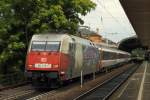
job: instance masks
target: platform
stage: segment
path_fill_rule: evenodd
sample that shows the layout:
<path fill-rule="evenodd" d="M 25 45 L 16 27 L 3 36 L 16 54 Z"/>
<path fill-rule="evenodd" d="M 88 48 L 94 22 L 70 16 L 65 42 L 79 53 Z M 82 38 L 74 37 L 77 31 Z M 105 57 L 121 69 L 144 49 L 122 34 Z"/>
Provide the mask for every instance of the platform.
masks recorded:
<path fill-rule="evenodd" d="M 150 100 L 150 63 L 145 61 L 145 62 L 142 63 L 137 70 L 123 85 L 111 96 L 109 100 Z"/>

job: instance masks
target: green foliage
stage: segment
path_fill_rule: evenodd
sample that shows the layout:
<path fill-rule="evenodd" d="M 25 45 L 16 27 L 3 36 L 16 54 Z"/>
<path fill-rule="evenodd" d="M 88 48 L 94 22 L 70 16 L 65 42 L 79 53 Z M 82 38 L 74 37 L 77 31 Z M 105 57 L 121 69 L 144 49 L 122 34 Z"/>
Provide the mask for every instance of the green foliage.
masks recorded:
<path fill-rule="evenodd" d="M 134 57 L 138 57 L 136 58 L 139 59 L 143 60 L 144 59 L 145 51 L 141 48 L 136 48 L 138 49 L 134 49 L 131 53 L 133 58 Z"/>
<path fill-rule="evenodd" d="M 25 58 L 28 44 L 33 34 L 37 33 L 41 33 L 56 30 L 60 31 L 63 30 L 68 30 L 71 34 L 75 34 L 79 24 L 83 24 L 84 23 L 82 19 L 78 17 L 80 13 L 80 15 L 85 15 L 90 11 L 95 8 L 96 5 L 91 1 L 89 0 L 0 0 L 0 73 L 5 74 L 16 72 L 17 72 L 21 69 L 23 70 L 25 63 Z"/>

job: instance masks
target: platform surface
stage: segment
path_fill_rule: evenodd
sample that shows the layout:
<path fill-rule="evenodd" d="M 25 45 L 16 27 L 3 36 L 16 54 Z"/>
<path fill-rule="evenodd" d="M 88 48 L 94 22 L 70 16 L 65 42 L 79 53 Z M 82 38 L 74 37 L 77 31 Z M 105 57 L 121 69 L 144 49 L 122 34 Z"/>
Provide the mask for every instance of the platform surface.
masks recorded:
<path fill-rule="evenodd" d="M 145 62 L 142 63 L 134 74 L 119 88 L 109 99 L 110 100 L 150 100 L 150 63 L 145 61 Z"/>

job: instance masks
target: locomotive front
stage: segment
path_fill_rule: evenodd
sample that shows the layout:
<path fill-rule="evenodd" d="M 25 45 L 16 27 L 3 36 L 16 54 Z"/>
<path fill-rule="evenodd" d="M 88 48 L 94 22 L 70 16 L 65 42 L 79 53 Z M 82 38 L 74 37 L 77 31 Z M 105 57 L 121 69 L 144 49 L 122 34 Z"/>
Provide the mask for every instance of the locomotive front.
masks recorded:
<path fill-rule="evenodd" d="M 32 80 L 33 85 L 41 88 L 42 87 L 46 87 L 53 84 L 54 84 L 55 86 L 59 79 L 59 75 L 64 73 L 59 71 L 60 69 L 60 61 L 62 54 L 60 53 L 61 39 L 54 35 L 34 35 L 32 38 L 29 48 L 26 61 L 26 70 L 28 74 L 30 73 L 30 75 L 29 75 Z"/>
<path fill-rule="evenodd" d="M 27 70 L 32 71 L 50 71 L 48 70 L 58 71 L 59 66 L 59 62 L 60 54 L 59 55 L 60 42 L 56 41 L 58 42 L 54 41 L 56 42 L 52 41 L 32 41 L 31 46 L 31 48 L 29 52 L 28 51 L 27 62 Z"/>

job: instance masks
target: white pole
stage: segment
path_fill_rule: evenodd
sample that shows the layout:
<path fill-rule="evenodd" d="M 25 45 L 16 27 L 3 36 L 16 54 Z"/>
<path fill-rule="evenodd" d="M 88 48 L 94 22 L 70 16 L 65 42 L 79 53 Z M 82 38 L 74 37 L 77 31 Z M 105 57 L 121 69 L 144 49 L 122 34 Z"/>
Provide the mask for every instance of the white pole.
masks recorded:
<path fill-rule="evenodd" d="M 82 89 L 83 85 L 83 71 L 81 69 L 81 76 L 80 74 L 81 78 L 80 81 L 81 85 L 80 85 Z"/>
<path fill-rule="evenodd" d="M 95 70 L 93 73 L 93 81 L 95 78 Z"/>
<path fill-rule="evenodd" d="M 93 81 L 95 78 L 96 66 L 95 67 L 93 70 Z M 94 66 L 94 62 L 93 60 L 93 64 Z M 93 57 L 93 59 L 94 59 L 94 58 Z"/>

